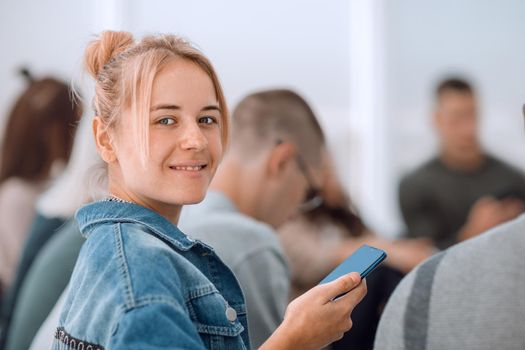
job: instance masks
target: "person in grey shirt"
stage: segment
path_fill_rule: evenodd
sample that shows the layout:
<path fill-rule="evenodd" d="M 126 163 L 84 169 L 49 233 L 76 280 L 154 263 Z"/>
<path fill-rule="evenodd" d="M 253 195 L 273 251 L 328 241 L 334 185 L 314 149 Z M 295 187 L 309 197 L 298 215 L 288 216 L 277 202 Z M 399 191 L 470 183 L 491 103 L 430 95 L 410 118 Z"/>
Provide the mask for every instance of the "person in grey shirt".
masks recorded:
<path fill-rule="evenodd" d="M 317 120 L 307 103 L 297 94 L 288 90 L 271 90 L 251 94 L 242 100 L 232 113 L 232 128 L 230 148 L 218 169 L 205 200 L 201 204 L 184 207 L 179 222 L 180 229 L 214 248 L 219 256 L 233 271 L 239 281 L 246 299 L 249 330 L 252 348 L 258 348 L 281 323 L 288 302 L 290 278 L 288 266 L 275 229 L 300 209 L 301 205 L 307 206 L 316 202 L 316 184 L 321 184 L 322 170 L 322 152 L 324 145 L 324 137 Z"/>
<path fill-rule="evenodd" d="M 495 228 L 486 233 L 452 247 L 434 256 L 407 275 L 398 286 L 387 304 L 381 318 L 375 341 L 375 350 L 443 350 L 470 349 L 483 350 L 501 349 L 512 350 L 525 349 L 525 305 L 523 292 L 525 288 L 525 269 L 523 265 L 523 253 L 525 249 L 525 215 Z"/>

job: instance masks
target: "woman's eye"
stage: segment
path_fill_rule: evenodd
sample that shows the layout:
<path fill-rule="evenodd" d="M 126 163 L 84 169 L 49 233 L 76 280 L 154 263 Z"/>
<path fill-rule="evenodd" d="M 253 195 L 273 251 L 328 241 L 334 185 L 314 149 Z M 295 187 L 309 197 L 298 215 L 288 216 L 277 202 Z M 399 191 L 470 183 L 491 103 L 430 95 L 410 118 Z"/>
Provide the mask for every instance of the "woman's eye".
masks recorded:
<path fill-rule="evenodd" d="M 216 122 L 215 118 L 208 116 L 203 117 L 199 118 L 199 122 L 201 123 L 208 124 L 212 124 Z"/>
<path fill-rule="evenodd" d="M 159 120 L 158 123 L 162 125 L 171 125 L 175 123 L 175 120 L 172 118 L 163 118 Z"/>

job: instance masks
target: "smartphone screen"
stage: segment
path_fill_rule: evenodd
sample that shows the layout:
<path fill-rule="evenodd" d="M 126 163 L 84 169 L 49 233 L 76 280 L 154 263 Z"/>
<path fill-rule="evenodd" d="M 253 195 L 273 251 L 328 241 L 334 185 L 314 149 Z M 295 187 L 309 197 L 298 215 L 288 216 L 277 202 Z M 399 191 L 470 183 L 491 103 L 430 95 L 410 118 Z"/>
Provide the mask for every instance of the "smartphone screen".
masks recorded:
<path fill-rule="evenodd" d="M 363 279 L 370 274 L 388 255 L 382 250 L 366 245 L 364 245 L 358 249 L 321 281 L 320 284 L 328 283 L 342 276 L 351 272 L 358 272 Z"/>

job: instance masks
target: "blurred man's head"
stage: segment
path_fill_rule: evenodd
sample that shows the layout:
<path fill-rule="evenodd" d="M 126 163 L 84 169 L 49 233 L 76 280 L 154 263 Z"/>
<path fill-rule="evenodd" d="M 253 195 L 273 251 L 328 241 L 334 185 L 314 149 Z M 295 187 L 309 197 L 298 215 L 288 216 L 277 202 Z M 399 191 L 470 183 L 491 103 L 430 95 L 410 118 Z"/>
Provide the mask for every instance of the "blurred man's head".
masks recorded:
<path fill-rule="evenodd" d="M 472 87 L 468 82 L 457 78 L 452 78 L 443 81 L 437 86 L 436 93 L 435 124 L 439 138 L 441 150 L 441 157 L 447 163 L 460 168 L 467 168 L 474 167 L 479 163 L 482 158 L 482 151 L 479 143 L 478 134 L 478 116 L 476 96 Z"/>
<path fill-rule="evenodd" d="M 232 115 L 231 144 L 214 183 L 231 197 L 243 213 L 276 227 L 296 212 L 302 203 L 309 199 L 313 194 L 312 188 L 320 187 L 324 137 L 320 126 L 312 110 L 302 97 L 289 90 L 270 90 L 252 94 L 244 98 L 237 106 Z"/>

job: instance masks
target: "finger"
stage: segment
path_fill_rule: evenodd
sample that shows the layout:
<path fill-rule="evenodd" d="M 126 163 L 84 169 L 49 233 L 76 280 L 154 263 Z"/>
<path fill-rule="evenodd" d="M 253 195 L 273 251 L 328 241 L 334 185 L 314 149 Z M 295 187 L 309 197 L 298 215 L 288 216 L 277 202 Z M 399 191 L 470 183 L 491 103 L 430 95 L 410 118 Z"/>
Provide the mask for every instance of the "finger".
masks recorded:
<path fill-rule="evenodd" d="M 524 208 L 525 207 L 524 203 L 520 200 L 515 198 L 508 198 L 502 201 L 502 202 L 504 209 L 509 210 L 509 209 L 513 211 L 519 210 Z"/>
<path fill-rule="evenodd" d="M 336 297 L 340 295 L 344 294 L 353 289 L 360 284 L 361 278 L 359 274 L 355 272 L 353 272 L 340 277 L 331 282 L 318 286 L 314 288 L 324 303 L 328 302 L 332 300 Z"/>
<path fill-rule="evenodd" d="M 359 304 L 365 296 L 367 292 L 367 286 L 366 281 L 364 278 L 361 283 L 357 287 L 353 289 L 345 295 L 337 299 L 336 303 L 339 305 L 336 307 L 342 307 L 346 306 L 345 309 L 349 315 L 358 303 Z"/>
<path fill-rule="evenodd" d="M 485 196 L 483 197 L 482 197 L 474 203 L 472 209 L 477 209 L 487 207 L 498 205 L 499 201 L 493 197 L 489 196 Z"/>
<path fill-rule="evenodd" d="M 489 203 L 497 201 L 497 199 L 495 197 L 491 196 L 483 196 L 475 202 L 475 204 L 484 203 Z"/>
<path fill-rule="evenodd" d="M 345 319 L 342 325 L 343 326 L 343 330 L 344 332 L 348 332 L 353 326 L 353 322 L 351 318 L 349 317 Z"/>

